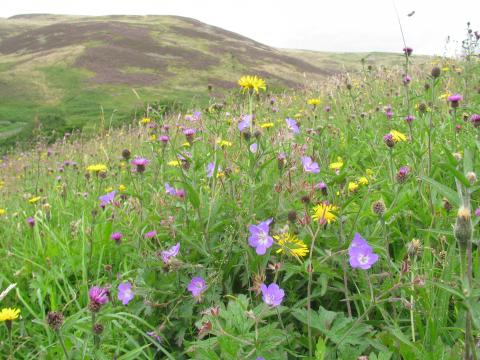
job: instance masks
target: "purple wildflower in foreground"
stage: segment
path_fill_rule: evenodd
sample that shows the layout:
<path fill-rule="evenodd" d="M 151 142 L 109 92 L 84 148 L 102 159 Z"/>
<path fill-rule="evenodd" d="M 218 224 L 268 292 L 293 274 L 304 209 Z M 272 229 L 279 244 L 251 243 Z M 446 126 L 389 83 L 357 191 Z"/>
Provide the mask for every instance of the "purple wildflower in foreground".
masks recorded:
<path fill-rule="evenodd" d="M 146 165 L 150 162 L 148 159 L 140 157 L 138 157 L 131 161 L 132 166 L 133 165 L 137 167 L 136 168 L 135 171 L 141 173 L 145 171 L 146 167 Z"/>
<path fill-rule="evenodd" d="M 33 228 L 35 225 L 35 219 L 33 217 L 29 217 L 26 219 L 26 223 L 27 222 L 29 226 Z"/>
<path fill-rule="evenodd" d="M 391 148 L 394 147 L 395 143 L 394 139 L 392 134 L 388 133 L 389 134 L 384 135 L 383 139 L 385 144 L 389 147 Z"/>
<path fill-rule="evenodd" d="M 294 119 L 288 118 L 285 120 L 290 131 L 291 131 L 295 134 L 301 133 L 300 132 L 297 122 Z"/>
<path fill-rule="evenodd" d="M 167 135 L 160 135 L 158 139 L 158 140 L 164 144 L 168 143 L 169 139 L 169 136 Z"/>
<path fill-rule="evenodd" d="M 405 121 L 408 123 L 412 123 L 413 121 L 414 119 L 415 121 L 415 116 L 411 115 L 409 115 L 405 117 Z"/>
<path fill-rule="evenodd" d="M 215 163 L 212 162 L 208 164 L 206 168 L 206 174 L 208 178 L 211 178 L 213 176 L 215 168 Z M 217 169 L 217 172 L 221 172 L 221 168 L 219 166 Z"/>
<path fill-rule="evenodd" d="M 156 341 L 161 342 L 161 338 L 156 332 L 152 331 L 148 332 L 146 334 L 151 337 L 155 339 Z"/>
<path fill-rule="evenodd" d="M 283 300 L 285 293 L 284 295 L 284 290 L 280 288 L 277 284 L 273 283 L 269 285 L 268 284 L 268 288 L 265 284 L 261 284 L 262 298 L 265 303 L 266 304 L 270 306 L 275 307 L 279 306 Z"/>
<path fill-rule="evenodd" d="M 412 79 L 410 75 L 405 75 L 403 78 L 403 83 L 404 85 L 408 85 L 411 81 Z"/>
<path fill-rule="evenodd" d="M 121 303 L 124 305 L 128 305 L 128 304 L 134 297 L 134 293 L 131 288 L 131 283 L 129 282 L 125 282 L 118 285 L 118 299 L 123 302 Z"/>
<path fill-rule="evenodd" d="M 176 194 L 176 192 L 175 188 L 171 187 L 169 183 L 165 183 L 165 185 L 166 193 L 170 195 L 175 196 Z"/>
<path fill-rule="evenodd" d="M 156 236 L 157 234 L 158 233 L 154 230 L 153 230 L 151 231 L 150 231 L 146 233 L 145 232 L 144 238 L 149 239 L 150 239 Z"/>
<path fill-rule="evenodd" d="M 238 125 L 238 128 L 241 132 L 250 127 L 252 119 L 252 116 L 250 115 L 242 115 L 241 120 Z"/>
<path fill-rule="evenodd" d="M 249 148 L 252 153 L 256 153 L 258 149 L 258 144 L 256 143 L 252 143 Z"/>
<path fill-rule="evenodd" d="M 264 255 L 267 249 L 273 245 L 273 238 L 269 234 L 269 226 L 273 219 L 269 219 L 262 222 L 257 225 L 250 225 L 249 230 L 251 235 L 248 240 L 250 246 L 255 248 L 258 255 Z"/>
<path fill-rule="evenodd" d="M 199 298 L 206 289 L 206 285 L 205 280 L 201 277 L 193 277 L 190 282 L 187 288 L 191 293 L 194 298 Z"/>
<path fill-rule="evenodd" d="M 459 94 L 455 94 L 450 96 L 449 96 L 447 100 L 450 102 L 452 108 L 456 108 L 459 106 L 459 102 L 463 100 L 463 96 Z"/>
<path fill-rule="evenodd" d="M 480 207 L 476 209 L 475 214 L 476 217 L 480 217 Z"/>
<path fill-rule="evenodd" d="M 301 159 L 304 171 L 307 172 L 315 173 L 319 173 L 320 169 L 318 163 L 313 161 L 310 157 L 305 156 L 301 158 Z"/>
<path fill-rule="evenodd" d="M 378 255 L 374 253 L 371 246 L 367 242 L 360 234 L 356 233 L 348 250 L 349 255 L 349 259 L 350 265 L 354 268 L 359 268 L 365 270 L 370 269 L 372 265 L 378 261 Z"/>
<path fill-rule="evenodd" d="M 177 256 L 179 252 L 180 247 L 180 243 L 177 243 L 177 244 L 168 249 L 161 252 L 161 257 L 165 264 L 167 264 L 169 263 L 171 258 Z"/>
<path fill-rule="evenodd" d="M 105 195 L 99 197 L 100 203 L 101 201 L 100 205 L 101 207 L 105 207 L 105 206 L 113 201 L 115 197 L 116 193 L 116 191 L 113 191 Z"/>
<path fill-rule="evenodd" d="M 413 52 L 413 48 L 406 46 L 408 47 L 403 48 L 403 51 L 405 55 L 410 56 Z"/>
<path fill-rule="evenodd" d="M 108 300 L 108 289 L 99 287 L 98 286 L 94 286 L 90 288 L 89 293 L 89 298 L 91 303 L 99 306 L 104 304 L 109 301 Z"/>
<path fill-rule="evenodd" d="M 116 242 L 119 243 L 121 240 L 123 236 L 120 232 L 115 232 L 111 234 L 110 238 Z"/>

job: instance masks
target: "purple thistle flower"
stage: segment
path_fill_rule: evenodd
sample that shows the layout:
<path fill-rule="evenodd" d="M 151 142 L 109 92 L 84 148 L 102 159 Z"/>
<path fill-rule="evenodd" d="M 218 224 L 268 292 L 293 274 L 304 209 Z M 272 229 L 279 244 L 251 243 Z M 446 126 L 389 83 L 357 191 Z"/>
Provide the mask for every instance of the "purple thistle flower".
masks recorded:
<path fill-rule="evenodd" d="M 256 143 L 252 143 L 249 148 L 249 149 L 252 153 L 256 153 L 258 149 L 258 144 Z"/>
<path fill-rule="evenodd" d="M 395 143 L 393 136 L 391 133 L 387 133 L 389 134 L 384 135 L 383 139 L 385 144 L 389 147 L 391 148 L 394 147 Z"/>
<path fill-rule="evenodd" d="M 331 106 L 327 106 L 329 105 L 325 106 L 324 110 L 327 112 L 330 112 L 331 110 Z"/>
<path fill-rule="evenodd" d="M 105 195 L 99 197 L 100 203 L 101 201 L 100 205 L 101 207 L 105 207 L 108 204 L 112 202 L 113 202 L 114 199 L 116 194 L 116 191 L 111 191 L 113 192 L 108 193 Z"/>
<path fill-rule="evenodd" d="M 175 190 L 176 192 L 175 196 L 180 198 L 184 198 L 185 196 L 185 190 L 183 189 L 177 189 Z"/>
<path fill-rule="evenodd" d="M 283 299 L 285 294 L 283 289 L 280 288 L 277 284 L 273 283 L 269 285 L 268 284 L 268 288 L 265 284 L 261 284 L 262 298 L 265 304 L 270 305 L 268 306 L 276 307 L 280 305 Z"/>
<path fill-rule="evenodd" d="M 158 140 L 164 144 L 164 145 L 168 143 L 169 139 L 169 136 L 167 135 L 160 135 L 158 139 Z"/>
<path fill-rule="evenodd" d="M 177 243 L 177 244 L 168 249 L 161 252 L 161 257 L 165 264 L 167 264 L 170 262 L 170 258 L 175 257 L 178 255 L 180 247 L 180 243 Z"/>
<path fill-rule="evenodd" d="M 249 230 L 251 235 L 248 240 L 250 246 L 255 248 L 258 255 L 264 255 L 267 249 L 273 245 L 273 238 L 269 234 L 269 226 L 273 219 L 269 219 L 262 222 L 257 225 L 250 225 Z"/>
<path fill-rule="evenodd" d="M 403 48 L 403 52 L 404 52 L 406 56 L 410 56 L 413 52 L 413 49 L 412 48 L 407 46 L 408 47 Z"/>
<path fill-rule="evenodd" d="M 191 137 L 196 134 L 196 130 L 192 128 L 187 128 L 183 130 L 183 134 L 187 137 Z"/>
<path fill-rule="evenodd" d="M 408 85 L 411 81 L 412 80 L 411 76 L 407 74 L 407 76 L 406 74 L 403 78 L 403 83 L 404 85 Z"/>
<path fill-rule="evenodd" d="M 150 239 L 156 236 L 157 234 L 158 233 L 154 230 L 150 231 L 144 234 L 144 238 L 146 239 Z"/>
<path fill-rule="evenodd" d="M 187 288 L 191 293 L 194 298 L 199 298 L 206 289 L 206 284 L 205 280 L 201 277 L 193 277 L 190 282 Z"/>
<path fill-rule="evenodd" d="M 349 254 L 349 261 L 352 268 L 359 268 L 365 270 L 370 269 L 378 260 L 378 255 L 374 253 L 371 247 L 364 238 L 362 238 L 360 234 L 356 233 L 348 250 Z"/>
<path fill-rule="evenodd" d="M 137 167 L 136 168 L 135 171 L 139 173 L 145 172 L 146 166 L 150 161 L 148 159 L 140 157 L 138 157 L 131 161 L 132 166 L 133 165 Z"/>
<path fill-rule="evenodd" d="M 26 223 L 27 222 L 29 226 L 33 228 L 35 225 L 35 219 L 33 217 L 29 217 L 26 219 Z"/>
<path fill-rule="evenodd" d="M 295 134 L 301 133 L 300 132 L 297 122 L 294 119 L 288 118 L 285 120 L 290 131 L 291 131 Z"/>
<path fill-rule="evenodd" d="M 124 305 L 128 305 L 128 304 L 134 297 L 134 293 L 131 288 L 131 283 L 129 282 L 125 282 L 118 285 L 118 299 L 123 302 L 121 303 Z"/>
<path fill-rule="evenodd" d="M 411 122 L 412 124 L 413 120 L 415 120 L 415 116 L 411 115 L 409 115 L 405 117 L 405 121 L 410 124 Z"/>
<path fill-rule="evenodd" d="M 318 173 L 320 172 L 320 169 L 318 163 L 313 161 L 310 157 L 306 156 L 305 156 L 301 158 L 302 164 L 305 172 Z"/>
<path fill-rule="evenodd" d="M 463 100 L 463 96 L 460 94 L 456 94 L 449 96 L 448 99 L 449 102 L 458 102 Z"/>
<path fill-rule="evenodd" d="M 123 236 L 120 232 L 116 232 L 112 233 L 110 237 L 111 239 L 112 240 L 113 240 L 118 243 L 120 242 Z"/>
<path fill-rule="evenodd" d="M 161 342 L 161 338 L 156 332 L 152 331 L 148 332 L 146 334 L 151 337 L 155 339 L 156 341 Z"/>
<path fill-rule="evenodd" d="M 238 125 L 238 127 L 239 131 L 243 132 L 246 129 L 250 127 L 252 119 L 252 116 L 250 115 L 242 115 L 241 120 Z"/>
<path fill-rule="evenodd" d="M 89 296 L 90 302 L 96 305 L 102 305 L 108 302 L 108 290 L 107 288 L 103 288 L 96 286 L 94 286 L 90 288 L 89 292 Z"/>

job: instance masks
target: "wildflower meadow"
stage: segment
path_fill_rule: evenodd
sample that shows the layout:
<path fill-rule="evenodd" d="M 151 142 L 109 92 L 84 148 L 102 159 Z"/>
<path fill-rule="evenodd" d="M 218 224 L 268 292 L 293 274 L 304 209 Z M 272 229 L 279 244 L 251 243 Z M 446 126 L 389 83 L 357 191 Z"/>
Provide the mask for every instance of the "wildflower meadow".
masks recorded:
<path fill-rule="evenodd" d="M 98 128 L 95 137 L 74 132 L 51 144 L 39 137 L 31 151 L 6 153 L 0 164 L 0 359 L 247 359 L 258 360 L 307 359 L 317 360 L 478 359 L 480 355 L 480 252 L 478 247 L 480 210 L 480 88 L 479 33 L 469 32 L 466 55 L 457 59 L 432 57 L 428 64 L 416 64 L 415 49 L 404 46 L 401 67 L 364 66 L 361 71 L 333 76 L 323 83 L 282 91 L 270 91 L 268 81 L 256 74 L 242 76 L 223 102 L 212 97 L 209 105 L 190 109 L 190 113 L 160 113 L 150 106 L 122 128 Z"/>

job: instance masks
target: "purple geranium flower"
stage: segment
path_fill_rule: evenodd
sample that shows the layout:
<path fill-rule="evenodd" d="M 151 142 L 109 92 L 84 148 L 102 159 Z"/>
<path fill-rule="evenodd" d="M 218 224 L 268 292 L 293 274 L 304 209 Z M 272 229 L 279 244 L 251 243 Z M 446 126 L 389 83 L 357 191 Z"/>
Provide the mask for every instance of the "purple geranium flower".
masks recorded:
<path fill-rule="evenodd" d="M 251 235 L 248 240 L 250 246 L 256 248 L 256 252 L 259 256 L 265 254 L 266 250 L 272 246 L 273 242 L 273 238 L 269 234 L 269 226 L 273 219 L 269 219 L 262 222 L 257 225 L 250 225 L 249 230 Z"/>
<path fill-rule="evenodd" d="M 250 127 L 252 119 L 252 116 L 250 115 L 242 115 L 241 120 L 238 125 L 238 128 L 241 132 Z"/>
<path fill-rule="evenodd" d="M 249 148 L 252 153 L 256 153 L 258 149 L 258 144 L 256 143 L 252 143 Z"/>
<path fill-rule="evenodd" d="M 128 305 L 128 304 L 134 297 L 134 293 L 131 288 L 131 283 L 129 282 L 125 282 L 118 285 L 118 299 L 123 302 L 121 303 L 124 305 Z"/>
<path fill-rule="evenodd" d="M 317 173 L 320 171 L 318 163 L 313 161 L 310 157 L 306 156 L 305 156 L 301 158 L 301 159 L 304 171 L 306 172 Z"/>
<path fill-rule="evenodd" d="M 161 257 L 165 264 L 167 264 L 170 262 L 170 258 L 175 257 L 178 255 L 180 247 L 180 243 L 177 243 L 177 244 L 168 249 L 161 252 Z"/>
<path fill-rule="evenodd" d="M 26 223 L 27 222 L 29 226 L 33 228 L 35 225 L 35 219 L 33 217 L 29 217 L 26 219 Z"/>
<path fill-rule="evenodd" d="M 108 193 L 105 195 L 99 197 L 100 202 L 101 201 L 100 205 L 101 207 L 105 207 L 105 206 L 113 201 L 115 197 L 116 193 L 116 191 L 111 191 L 113 192 Z"/>
<path fill-rule="evenodd" d="M 213 176 L 215 167 L 215 163 L 212 162 L 208 164 L 206 170 L 207 177 L 210 178 Z M 221 169 L 218 165 L 217 172 L 221 172 Z"/>
<path fill-rule="evenodd" d="M 266 304 L 273 307 L 276 307 L 280 305 L 284 297 L 284 290 L 280 288 L 277 284 L 273 283 L 268 286 L 268 288 L 265 284 L 261 284 L 262 298 L 265 303 Z"/>
<path fill-rule="evenodd" d="M 108 290 L 107 288 L 103 288 L 96 286 L 94 286 L 90 288 L 89 293 L 89 298 L 91 303 L 97 305 L 102 305 L 108 302 Z"/>
<path fill-rule="evenodd" d="M 378 255 L 374 253 L 371 246 L 367 242 L 360 234 L 356 233 L 352 242 L 348 250 L 349 254 L 349 259 L 350 265 L 354 268 L 359 268 L 365 270 L 370 269 L 372 265 L 378 261 Z"/>
<path fill-rule="evenodd" d="M 206 289 L 206 285 L 205 280 L 201 277 L 193 277 L 190 282 L 187 288 L 191 293 L 194 298 L 199 298 Z"/>
<path fill-rule="evenodd" d="M 170 195 L 175 196 L 176 194 L 176 192 L 175 188 L 171 187 L 169 183 L 165 183 L 165 185 L 166 193 Z"/>
<path fill-rule="evenodd" d="M 288 118 L 286 120 L 287 126 L 291 132 L 292 131 L 294 134 L 298 134 L 300 131 L 297 123 L 294 119 Z"/>

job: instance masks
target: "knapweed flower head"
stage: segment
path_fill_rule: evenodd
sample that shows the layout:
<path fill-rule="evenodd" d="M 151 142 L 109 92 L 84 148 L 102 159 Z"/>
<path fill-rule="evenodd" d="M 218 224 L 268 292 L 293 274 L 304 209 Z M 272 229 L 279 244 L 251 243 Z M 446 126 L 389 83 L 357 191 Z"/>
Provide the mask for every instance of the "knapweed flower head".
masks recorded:
<path fill-rule="evenodd" d="M 463 100 L 463 96 L 462 95 L 457 93 L 458 94 L 455 94 L 448 96 L 447 100 L 452 103 L 455 102 L 459 102 Z"/>
<path fill-rule="evenodd" d="M 150 160 L 140 157 L 138 157 L 131 161 L 131 164 L 136 167 L 135 170 L 136 172 L 141 173 L 145 171 L 147 165 L 149 164 Z"/>
<path fill-rule="evenodd" d="M 169 264 L 172 258 L 176 257 L 178 255 L 180 248 L 180 243 L 178 243 L 168 249 L 161 252 L 161 256 L 163 261 L 165 264 Z"/>
<path fill-rule="evenodd" d="M 405 118 L 405 121 L 408 123 L 412 123 L 413 121 L 414 119 L 415 121 L 415 116 L 411 115 L 407 115 Z"/>
<path fill-rule="evenodd" d="M 120 242 L 123 236 L 122 233 L 118 232 L 115 232 L 111 234 L 110 239 L 113 240 L 118 243 Z"/>
<path fill-rule="evenodd" d="M 480 207 L 475 210 L 475 215 L 476 217 L 480 217 Z"/>
<path fill-rule="evenodd" d="M 116 195 L 116 191 L 112 191 L 108 193 L 99 197 L 101 207 L 105 207 L 106 205 L 112 203 Z"/>
<path fill-rule="evenodd" d="M 96 286 L 94 286 L 90 288 L 89 293 L 89 298 L 90 302 L 89 307 L 92 312 L 97 312 L 100 310 L 101 306 L 108 302 L 109 298 L 109 296 L 108 298 L 109 292 L 107 288 L 103 288 Z"/>
<path fill-rule="evenodd" d="M 128 305 L 128 304 L 134 297 L 134 293 L 132 289 L 132 286 L 130 282 L 125 282 L 118 285 L 118 298 L 122 303 L 124 305 Z"/>
<path fill-rule="evenodd" d="M 153 231 L 150 231 L 144 234 L 144 238 L 146 239 L 150 239 L 155 237 L 157 234 L 156 230 L 151 230 Z"/>
<path fill-rule="evenodd" d="M 312 99 L 308 99 L 307 102 L 308 105 L 311 105 L 315 107 L 319 105 L 321 102 L 322 101 L 318 98 L 310 98 Z"/>
<path fill-rule="evenodd" d="M 392 134 L 391 133 L 387 133 L 389 134 L 384 135 L 383 140 L 385 144 L 386 145 L 390 148 L 394 147 L 395 146 L 395 142 Z"/>
<path fill-rule="evenodd" d="M 301 159 L 304 171 L 304 172 L 315 173 L 319 173 L 320 171 L 320 169 L 318 163 L 313 161 L 311 158 L 312 157 L 304 156 L 300 158 Z"/>
<path fill-rule="evenodd" d="M 250 246 L 255 248 L 258 255 L 264 255 L 267 249 L 271 247 L 273 243 L 273 238 L 269 235 L 269 231 L 270 231 L 269 227 L 273 219 L 269 219 L 256 225 L 249 225 L 250 236 L 248 240 Z"/>
<path fill-rule="evenodd" d="M 337 207 L 333 206 L 333 205 L 326 202 L 322 202 L 324 203 L 320 203 L 313 208 L 312 217 L 312 219 L 322 224 L 326 224 L 325 223 L 329 224 L 336 221 L 336 216 L 333 212 L 337 210 Z"/>
<path fill-rule="evenodd" d="M 294 119 L 288 118 L 285 120 L 288 128 L 292 133 L 296 134 L 300 133 L 300 130 L 297 123 Z"/>
<path fill-rule="evenodd" d="M 350 265 L 354 268 L 359 268 L 365 270 L 370 269 L 372 265 L 378 261 L 378 255 L 374 253 L 372 248 L 367 242 L 360 234 L 356 233 L 348 250 L 349 255 L 349 259 Z"/>
<path fill-rule="evenodd" d="M 413 52 L 413 48 L 406 46 L 408 47 L 404 47 L 403 50 L 403 51 L 406 56 L 410 56 Z"/>
<path fill-rule="evenodd" d="M 284 253 L 291 256 L 299 258 L 304 257 L 309 254 L 309 250 L 306 244 L 295 235 L 287 232 L 281 234 L 273 236 L 273 237 L 280 248 L 275 253 Z"/>
<path fill-rule="evenodd" d="M 411 80 L 412 80 L 411 76 L 407 74 L 407 75 L 404 76 L 402 82 L 403 80 L 403 84 L 406 85 L 410 84 Z"/>
<path fill-rule="evenodd" d="M 472 114 L 470 118 L 470 122 L 476 127 L 480 127 L 480 114 Z"/>
<path fill-rule="evenodd" d="M 259 90 L 261 90 L 265 91 L 266 89 L 266 84 L 264 80 L 259 77 L 255 76 L 242 76 L 238 81 L 238 83 L 241 87 L 243 91 L 247 91 L 254 90 L 252 91 L 259 94 Z"/>
<path fill-rule="evenodd" d="M 8 321 L 10 322 L 19 318 L 20 311 L 19 309 L 11 308 L 3 308 L 0 312 L 0 321 L 5 322 L 3 321 Z"/>
<path fill-rule="evenodd" d="M 163 142 L 161 143 L 166 144 L 168 143 L 170 139 L 168 135 L 161 135 L 158 137 L 158 141 Z"/>
<path fill-rule="evenodd" d="M 285 294 L 283 289 L 280 288 L 277 284 L 273 283 L 269 285 L 268 286 L 264 284 L 261 285 L 262 299 L 267 306 L 275 307 L 279 306 L 282 302 Z"/>
<path fill-rule="evenodd" d="M 206 289 L 206 284 L 205 280 L 201 277 L 193 277 L 188 285 L 187 289 L 189 290 L 194 298 L 200 298 L 203 293 Z"/>
<path fill-rule="evenodd" d="M 410 168 L 407 166 L 401 166 L 399 170 L 396 175 L 397 182 L 402 183 L 404 183 L 406 180 L 410 172 Z"/>
<path fill-rule="evenodd" d="M 322 192 L 322 194 L 326 195 L 327 193 L 327 186 L 325 182 L 320 182 L 314 185 L 314 187 L 315 190 L 318 190 Z"/>
<path fill-rule="evenodd" d="M 28 217 L 26 220 L 27 224 L 31 227 L 33 228 L 35 225 L 35 219 L 32 217 Z"/>
<path fill-rule="evenodd" d="M 86 170 L 91 173 L 103 173 L 108 171 L 108 167 L 106 165 L 102 164 L 93 164 L 95 165 L 90 165 L 86 167 Z"/>

